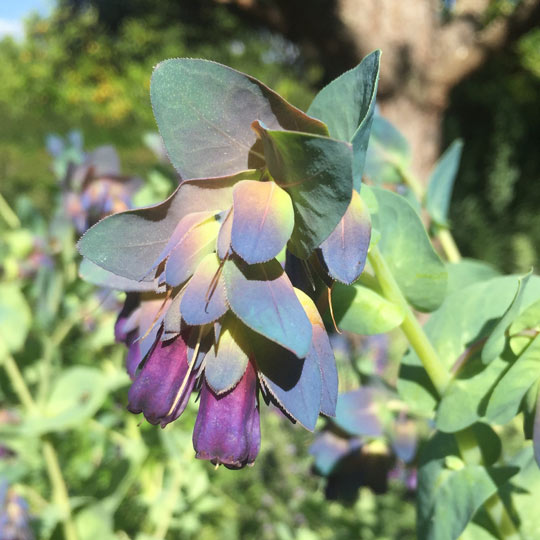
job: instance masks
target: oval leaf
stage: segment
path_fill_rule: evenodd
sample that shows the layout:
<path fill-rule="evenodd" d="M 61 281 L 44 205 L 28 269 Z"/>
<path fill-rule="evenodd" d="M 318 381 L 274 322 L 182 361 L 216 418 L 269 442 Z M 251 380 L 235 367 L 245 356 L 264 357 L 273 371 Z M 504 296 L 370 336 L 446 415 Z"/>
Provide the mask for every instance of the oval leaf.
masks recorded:
<path fill-rule="evenodd" d="M 245 326 L 233 315 L 230 312 L 225 318 L 222 324 L 218 343 L 210 349 L 205 358 L 205 375 L 206 381 L 215 393 L 219 395 L 228 391 L 236 385 L 245 373 L 249 358 L 249 346 L 246 340 L 247 334 Z"/>
<path fill-rule="evenodd" d="M 156 260 L 167 245 L 181 219 L 190 213 L 208 211 L 220 212 L 228 209 L 232 204 L 233 187 L 239 180 L 256 178 L 258 174 L 254 171 L 247 171 L 230 177 L 188 181 L 182 183 L 167 200 L 157 205 L 116 214 L 102 220 L 87 231 L 80 240 L 77 247 L 82 255 L 106 270 L 129 279 L 140 280 L 149 274 Z"/>
<path fill-rule="evenodd" d="M 247 265 L 238 260 L 226 260 L 223 274 L 225 281 L 228 302 L 232 310 L 245 324 L 256 332 L 281 345 L 301 358 L 306 356 L 311 346 L 312 332 L 311 324 L 302 306 L 296 296 L 289 280 L 279 263 L 275 260 L 255 265 Z"/>
<path fill-rule="evenodd" d="M 294 132 L 272 131 L 257 121 L 253 126 L 264 142 L 264 153 L 269 171 L 278 184 L 290 194 L 293 203 L 295 224 L 288 248 L 299 258 L 307 258 L 333 231 L 348 208 L 351 199 L 353 186 L 352 169 L 352 148 L 350 144 L 329 138 Z"/>
<path fill-rule="evenodd" d="M 217 235 L 219 231 L 220 224 L 212 217 L 188 231 L 180 242 L 172 250 L 167 260 L 165 267 L 165 273 L 166 281 L 170 286 L 175 287 L 185 282 L 193 273 L 205 256 L 214 252 Z"/>
<path fill-rule="evenodd" d="M 289 104 L 277 94 L 255 79 L 228 67 L 206 60 L 184 58 L 166 60 L 157 65 L 152 75 L 150 92 L 154 114 L 169 157 L 183 179 L 227 175 L 263 164 L 263 156 L 259 148 L 253 148 L 257 138 L 249 127 L 254 120 L 260 119 L 273 129 L 290 129 L 327 135 L 327 129 L 325 125 Z"/>
<path fill-rule="evenodd" d="M 274 182 L 260 182 L 247 180 L 238 183 L 234 188 L 233 197 L 233 218 L 231 236 L 232 249 L 244 260 L 250 264 L 265 262 L 276 257 L 285 246 L 291 235 L 294 225 L 294 214 L 290 196 Z"/>
<path fill-rule="evenodd" d="M 358 278 L 364 269 L 371 235 L 371 223 L 368 210 L 357 191 L 354 189 L 350 204 L 345 214 L 329 237 L 321 245 L 321 251 L 324 262 L 331 277 L 346 284 L 350 284 Z"/>
<path fill-rule="evenodd" d="M 199 263 L 193 276 L 189 282 L 184 292 L 180 305 L 180 312 L 183 318 L 188 325 L 201 325 L 210 323 L 215 321 L 223 315 L 228 309 L 226 297 L 225 286 L 221 272 L 219 261 L 215 253 L 210 253 Z"/>

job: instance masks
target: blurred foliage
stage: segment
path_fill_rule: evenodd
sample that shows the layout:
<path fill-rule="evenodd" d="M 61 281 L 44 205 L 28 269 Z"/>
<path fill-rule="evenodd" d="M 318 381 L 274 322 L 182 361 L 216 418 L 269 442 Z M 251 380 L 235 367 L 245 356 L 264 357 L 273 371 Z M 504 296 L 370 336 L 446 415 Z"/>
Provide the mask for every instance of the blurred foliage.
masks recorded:
<path fill-rule="evenodd" d="M 325 481 L 311 474 L 313 461 L 308 451 L 314 436 L 289 422 L 277 409 L 262 408 L 263 448 L 255 466 L 236 473 L 195 459 L 190 436 L 198 405 L 192 402 L 181 420 L 163 430 L 136 419 L 125 410 L 128 379 L 124 367 L 125 347 L 114 343 L 114 322 L 121 303 L 121 296 L 107 289 L 97 289 L 77 277 L 76 222 L 65 211 L 62 194 L 48 199 L 54 217 L 50 223 L 24 194 L 16 198 L 14 215 L 6 204 L 0 207 L 0 272 L 2 295 L 0 306 L 0 362 L 15 360 L 39 410 L 25 409 L 13 384 L 0 370 L 0 484 L 9 485 L 13 497 L 28 502 L 31 525 L 36 538 L 57 540 L 65 537 L 60 522 L 63 511 L 61 502 L 51 495 L 50 470 L 42 455 L 44 443 L 53 444 L 69 492 L 75 525 L 81 539 L 155 540 L 169 538 L 235 539 L 239 538 L 327 540 L 414 538 L 414 506 L 401 483 L 391 483 L 388 493 L 376 495 L 366 487 L 348 505 L 325 499 Z M 57 149 L 54 165 L 58 181 L 63 180 L 66 156 L 74 156 L 74 140 L 78 145 L 83 137 L 70 134 L 67 140 L 49 136 L 49 149 Z M 155 162 L 145 176 L 150 180 L 142 190 L 145 203 L 161 196 L 162 185 L 152 181 L 160 167 Z M 352 369 L 347 358 L 341 359 L 345 385 L 354 384 L 356 369 Z M 96 151 L 78 157 L 83 163 L 98 155 Z M 71 192 L 71 183 L 62 182 L 63 194 Z"/>
<path fill-rule="evenodd" d="M 51 131 L 65 132 L 74 127 L 84 126 L 86 139 L 91 146 L 113 140 L 118 147 L 122 160 L 134 174 L 140 174 L 151 160 L 150 154 L 141 144 L 141 134 L 155 128 L 149 97 L 149 83 L 153 65 L 166 58 L 186 56 L 212 59 L 248 72 L 262 80 L 296 105 L 306 108 L 312 97 L 310 86 L 319 76 L 318 67 L 304 65 L 296 47 L 279 36 L 245 25 L 224 8 L 209 8 L 205 3 L 168 2 L 132 2 L 131 13 L 122 8 L 123 17 L 115 22 L 102 16 L 102 10 L 84 5 L 76 9 L 63 3 L 47 18 L 34 17 L 27 21 L 25 42 L 19 44 L 8 38 L 0 41 L 0 79 L 4 81 L 0 89 L 0 114 L 3 120 L 0 130 L 0 177 L 5 178 L 2 190 L 9 200 L 15 193 L 28 192 L 41 209 L 47 210 L 47 195 L 44 190 L 54 188 L 52 175 L 44 174 L 49 165 L 43 149 L 44 136 Z M 112 10 L 117 3 L 102 2 L 102 8 Z M 41 179 L 38 186 L 35 179 L 38 175 Z"/>
<path fill-rule="evenodd" d="M 449 141 L 462 136 L 465 142 L 461 166 L 450 217 L 454 225 L 455 237 L 464 254 L 486 260 L 506 271 L 525 271 L 539 262 L 540 248 L 540 216 L 538 212 L 540 194 L 534 187 L 540 180 L 540 165 L 537 142 L 540 138 L 540 110 L 538 106 L 540 91 L 540 31 L 536 29 L 526 34 L 516 45 L 514 49 L 501 52 L 487 62 L 484 67 L 454 89 L 446 118 L 444 138 Z"/>

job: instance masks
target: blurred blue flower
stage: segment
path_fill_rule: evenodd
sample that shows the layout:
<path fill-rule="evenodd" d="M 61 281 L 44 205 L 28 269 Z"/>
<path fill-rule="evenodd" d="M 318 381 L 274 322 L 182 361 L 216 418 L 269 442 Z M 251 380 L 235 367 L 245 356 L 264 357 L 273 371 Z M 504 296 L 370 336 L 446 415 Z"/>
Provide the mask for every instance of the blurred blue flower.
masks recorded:
<path fill-rule="evenodd" d="M 7 483 L 0 481 L 0 540 L 34 540 L 34 535 L 30 527 L 30 520 L 28 512 L 28 506 L 25 500 L 16 494 L 13 490 L 8 488 Z"/>

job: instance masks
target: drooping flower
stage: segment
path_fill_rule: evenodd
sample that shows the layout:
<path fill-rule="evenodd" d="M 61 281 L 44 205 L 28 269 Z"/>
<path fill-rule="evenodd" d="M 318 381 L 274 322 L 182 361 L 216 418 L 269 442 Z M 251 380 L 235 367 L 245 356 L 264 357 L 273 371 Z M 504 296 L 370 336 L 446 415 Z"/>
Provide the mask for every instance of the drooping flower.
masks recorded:
<path fill-rule="evenodd" d="M 258 403 L 257 374 L 252 362 L 248 361 L 245 373 L 234 388 L 220 395 L 216 394 L 204 380 L 202 384 L 199 410 L 193 433 L 193 442 L 196 453 L 196 457 L 208 460 L 215 464 L 221 464 L 234 469 L 253 464 L 260 448 L 260 423 Z"/>

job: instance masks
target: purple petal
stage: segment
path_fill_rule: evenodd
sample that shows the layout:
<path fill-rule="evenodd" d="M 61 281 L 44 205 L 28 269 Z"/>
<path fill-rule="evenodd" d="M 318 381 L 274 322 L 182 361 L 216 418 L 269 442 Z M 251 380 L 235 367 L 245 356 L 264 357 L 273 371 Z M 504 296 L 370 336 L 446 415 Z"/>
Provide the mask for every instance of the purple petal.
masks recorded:
<path fill-rule="evenodd" d="M 200 406 L 193 434 L 193 442 L 197 458 L 209 460 L 215 464 L 223 464 L 229 468 L 240 468 L 253 463 L 259 451 L 260 445 L 260 420 L 257 402 L 257 380 L 256 371 L 250 361 L 245 373 L 234 389 L 217 397 L 204 380 L 201 392 Z"/>
<path fill-rule="evenodd" d="M 158 341 L 148 357 L 142 370 L 131 387 L 128 395 L 129 401 L 128 410 L 137 414 L 142 412 L 147 420 L 153 424 L 159 424 L 163 427 L 180 416 L 187 404 L 195 383 L 196 375 L 193 371 L 189 370 L 187 358 L 187 345 L 184 337 L 181 333 L 177 338 L 167 342 Z"/>

